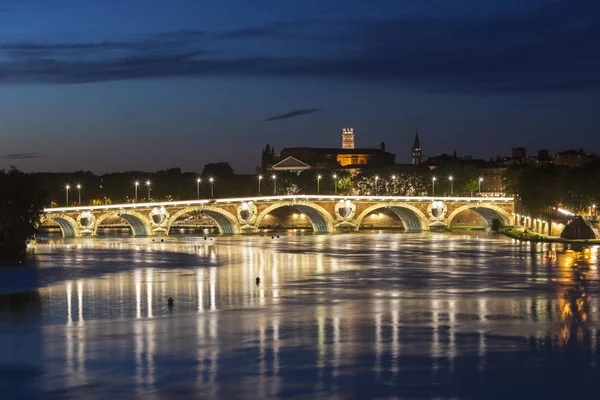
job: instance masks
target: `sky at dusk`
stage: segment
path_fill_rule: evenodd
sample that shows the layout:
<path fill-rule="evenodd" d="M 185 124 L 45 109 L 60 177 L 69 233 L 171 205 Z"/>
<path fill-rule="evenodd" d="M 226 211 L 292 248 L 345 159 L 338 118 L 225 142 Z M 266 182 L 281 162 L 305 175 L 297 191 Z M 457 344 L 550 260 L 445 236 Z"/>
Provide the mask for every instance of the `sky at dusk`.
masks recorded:
<path fill-rule="evenodd" d="M 398 162 L 408 162 L 415 129 L 419 129 L 425 157 L 451 152 L 486 159 L 496 155 L 509 155 L 512 147 L 525 146 L 532 154 L 545 147 L 552 152 L 579 147 L 600 153 L 600 3 L 596 0 L 506 0 L 493 2 L 477 0 L 285 0 L 0 0 L 0 169 L 13 165 L 27 171 L 62 171 L 89 170 L 99 173 L 129 170 L 155 170 L 178 166 L 187 171 L 200 171 L 207 162 L 229 161 L 238 173 L 251 173 L 260 161 L 261 150 L 267 142 L 277 149 L 293 146 L 339 147 L 342 127 L 354 127 L 357 146 L 376 147 L 384 140 Z"/>

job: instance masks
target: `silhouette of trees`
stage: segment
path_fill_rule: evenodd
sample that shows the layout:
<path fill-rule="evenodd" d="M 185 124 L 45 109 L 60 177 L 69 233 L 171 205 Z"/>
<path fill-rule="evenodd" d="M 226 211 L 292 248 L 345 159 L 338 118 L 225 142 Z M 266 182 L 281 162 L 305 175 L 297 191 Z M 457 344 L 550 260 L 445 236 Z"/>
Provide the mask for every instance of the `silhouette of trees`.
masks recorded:
<path fill-rule="evenodd" d="M 205 165 L 202 174 L 205 177 L 210 178 L 208 177 L 219 178 L 225 178 L 230 177 L 234 175 L 234 171 L 230 164 L 226 162 L 220 162 L 216 163 L 209 163 Z"/>
<path fill-rule="evenodd" d="M 40 218 L 46 201 L 46 194 L 39 186 L 35 176 L 21 172 L 12 166 L 9 171 L 0 170 L 0 259 L 7 259 L 11 261 L 18 261 L 24 257 L 28 239 L 33 237 L 40 222 Z"/>
<path fill-rule="evenodd" d="M 549 164 L 540 166 L 511 166 L 503 173 L 503 181 L 507 194 L 514 195 L 528 210 L 532 214 L 538 216 L 547 215 L 551 208 L 561 206 L 575 212 L 584 212 L 600 201 L 600 162 L 595 162 L 577 167 L 573 167 Z"/>

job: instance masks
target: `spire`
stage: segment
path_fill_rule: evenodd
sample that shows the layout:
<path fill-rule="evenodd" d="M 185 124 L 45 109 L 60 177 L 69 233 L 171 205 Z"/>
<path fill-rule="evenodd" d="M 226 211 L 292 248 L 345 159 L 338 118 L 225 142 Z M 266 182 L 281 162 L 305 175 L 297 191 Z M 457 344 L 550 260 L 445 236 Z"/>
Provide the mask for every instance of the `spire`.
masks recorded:
<path fill-rule="evenodd" d="M 412 149 L 412 155 L 411 160 L 412 164 L 421 164 L 422 162 L 422 149 L 420 143 L 418 132 L 417 128 L 414 143 Z"/>
<path fill-rule="evenodd" d="M 415 138 L 413 146 L 413 148 L 417 149 L 421 147 L 419 137 L 418 130 L 417 128 Z"/>

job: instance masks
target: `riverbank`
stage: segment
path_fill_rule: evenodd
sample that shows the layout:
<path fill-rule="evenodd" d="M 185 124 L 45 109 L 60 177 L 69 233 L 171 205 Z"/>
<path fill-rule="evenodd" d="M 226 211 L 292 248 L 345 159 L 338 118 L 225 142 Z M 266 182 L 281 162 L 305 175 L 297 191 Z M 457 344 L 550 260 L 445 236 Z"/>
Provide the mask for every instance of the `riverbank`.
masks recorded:
<path fill-rule="evenodd" d="M 518 229 L 513 226 L 500 228 L 499 233 L 511 238 L 524 241 L 540 242 L 549 243 L 562 243 L 567 244 L 571 243 L 588 244 L 600 244 L 600 240 L 596 239 L 595 240 L 573 239 L 566 239 L 559 237 L 542 235 L 538 233 L 534 232 L 526 232 Z"/>

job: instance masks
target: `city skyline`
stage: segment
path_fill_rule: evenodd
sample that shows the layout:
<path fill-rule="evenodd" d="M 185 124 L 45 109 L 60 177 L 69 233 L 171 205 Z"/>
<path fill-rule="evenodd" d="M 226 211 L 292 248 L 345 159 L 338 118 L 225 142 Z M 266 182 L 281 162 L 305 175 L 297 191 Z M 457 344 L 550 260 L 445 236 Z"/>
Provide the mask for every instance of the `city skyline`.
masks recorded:
<path fill-rule="evenodd" d="M 599 118 L 593 106 L 598 103 L 600 83 L 595 73 L 600 63 L 597 46 L 600 4 L 587 0 L 565 1 L 504 1 L 500 6 L 462 0 L 450 7 L 439 1 L 355 4 L 339 1 L 286 4 L 265 0 L 251 5 L 235 0 L 206 5 L 184 0 L 147 4 L 110 1 L 75 5 L 63 0 L 19 2 L 3 0 L 0 9 L 0 170 L 14 165 L 23 170 L 59 172 L 89 170 L 98 173 L 131 170 L 153 171 L 177 166 L 187 171 L 198 171 L 208 162 L 229 161 L 237 173 L 251 173 L 260 162 L 258 152 L 267 142 L 276 147 L 339 147 L 341 128 L 354 127 L 357 147 L 378 147 L 383 140 L 398 163 L 409 163 L 415 130 L 419 129 L 424 158 L 454 151 L 482 159 L 509 154 L 512 147 L 524 146 L 532 153 L 547 147 L 552 153 L 578 147 L 597 153 L 600 149 Z"/>

